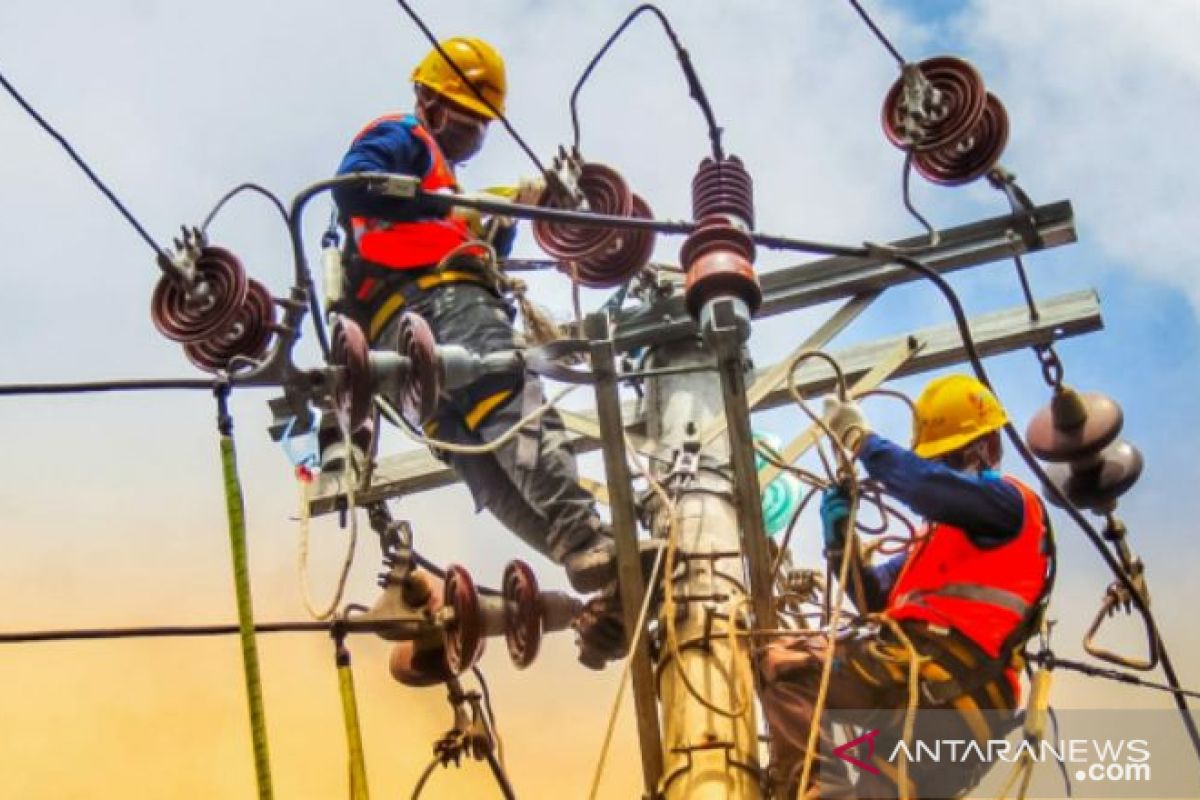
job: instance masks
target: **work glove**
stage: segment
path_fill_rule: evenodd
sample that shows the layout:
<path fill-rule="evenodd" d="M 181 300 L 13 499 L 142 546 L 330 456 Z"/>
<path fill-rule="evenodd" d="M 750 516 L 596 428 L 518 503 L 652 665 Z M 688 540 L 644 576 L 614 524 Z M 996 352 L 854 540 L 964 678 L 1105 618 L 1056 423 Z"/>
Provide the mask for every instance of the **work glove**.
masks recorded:
<path fill-rule="evenodd" d="M 513 198 L 513 203 L 528 205 L 535 205 L 545 190 L 546 186 L 545 179 L 540 176 L 532 176 L 519 179 Z"/>
<path fill-rule="evenodd" d="M 828 489 L 823 493 L 820 512 L 823 528 L 823 537 L 826 554 L 839 552 L 844 549 L 846 538 L 846 531 L 849 518 L 849 498 L 844 490 L 836 486 Z"/>
<path fill-rule="evenodd" d="M 850 400 L 842 400 L 836 394 L 827 395 L 824 401 L 824 418 L 834 438 L 852 452 L 856 453 L 863 439 L 870 431 L 869 425 L 863 413 L 857 404 Z"/>

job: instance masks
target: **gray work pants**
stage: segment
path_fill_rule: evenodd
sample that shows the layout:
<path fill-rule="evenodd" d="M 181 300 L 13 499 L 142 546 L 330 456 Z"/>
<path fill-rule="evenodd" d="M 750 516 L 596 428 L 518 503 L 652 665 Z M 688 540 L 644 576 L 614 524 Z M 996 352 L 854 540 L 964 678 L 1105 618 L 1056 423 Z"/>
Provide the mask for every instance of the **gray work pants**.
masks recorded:
<path fill-rule="evenodd" d="M 498 449 L 486 455 L 446 454 L 446 460 L 470 489 L 478 510 L 486 507 L 499 521 L 538 551 L 560 564 L 566 554 L 596 543 L 596 536 L 608 534 L 595 509 L 595 498 L 579 485 L 574 451 L 565 434 L 560 416 L 552 410 Z M 459 283 L 440 286 L 423 292 L 406 290 L 405 310 L 417 313 L 430 323 L 439 344 L 458 344 L 480 354 L 513 349 L 524 345 L 512 324 L 513 310 L 493 292 L 478 284 Z M 435 438 L 452 443 L 476 445 L 496 440 L 531 410 L 545 401 L 540 382 L 533 374 L 489 376 L 442 399 L 432 430 Z M 512 391 L 512 397 L 486 415 L 472 430 L 466 421 L 477 404 L 502 391 Z M 397 347 L 399 314 L 383 330 L 375 347 L 386 349 Z"/>

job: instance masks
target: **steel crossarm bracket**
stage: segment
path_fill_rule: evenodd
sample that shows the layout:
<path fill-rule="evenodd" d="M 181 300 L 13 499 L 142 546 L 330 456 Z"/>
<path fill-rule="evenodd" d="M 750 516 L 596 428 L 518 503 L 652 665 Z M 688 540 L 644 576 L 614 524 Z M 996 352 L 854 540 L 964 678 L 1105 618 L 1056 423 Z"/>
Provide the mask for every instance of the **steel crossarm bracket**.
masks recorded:
<path fill-rule="evenodd" d="M 1098 331 L 1103 327 L 1098 296 L 1090 289 L 1038 301 L 1039 320 L 1031 320 L 1026 305 L 981 315 L 971 320 L 971 328 L 981 355 L 985 357 Z M 958 330 L 952 323 L 842 349 L 832 354 L 843 366 L 848 380 L 857 380 L 911 335 L 923 341 L 921 350 L 898 369 L 892 378 L 927 372 L 967 360 Z M 456 483 L 454 471 L 423 450 L 414 450 L 381 459 L 374 473 L 371 486 L 356 493 L 357 502 L 364 504 L 396 496 L 412 494 Z M 813 360 L 796 371 L 795 381 L 802 395 L 811 396 L 831 391 L 835 383 L 829 366 Z M 314 515 L 336 511 L 343 497 L 334 481 L 318 484 L 311 507 Z M 793 402 L 786 386 L 779 385 L 761 400 L 755 410 L 763 411 Z M 632 402 L 622 410 L 631 431 L 644 432 L 644 419 Z M 574 448 L 581 453 L 600 449 L 598 440 L 573 432 Z M 574 412 L 596 430 L 595 413 Z M 770 367 L 755 374 L 756 379 L 776 368 Z"/>
<path fill-rule="evenodd" d="M 940 231 L 940 243 L 928 249 L 925 235 L 889 243 L 891 248 L 921 250 L 913 255 L 942 274 L 1076 241 L 1072 206 L 1068 200 L 1035 207 L 1031 212 L 987 219 Z M 763 300 L 757 319 L 918 280 L 917 274 L 880 256 L 856 258 L 838 255 L 760 274 Z M 697 335 L 697 327 L 685 308 L 682 295 L 677 293 L 665 299 L 620 313 L 614 341 L 620 351 Z M 1023 235 L 1033 225 L 1037 235 Z"/>

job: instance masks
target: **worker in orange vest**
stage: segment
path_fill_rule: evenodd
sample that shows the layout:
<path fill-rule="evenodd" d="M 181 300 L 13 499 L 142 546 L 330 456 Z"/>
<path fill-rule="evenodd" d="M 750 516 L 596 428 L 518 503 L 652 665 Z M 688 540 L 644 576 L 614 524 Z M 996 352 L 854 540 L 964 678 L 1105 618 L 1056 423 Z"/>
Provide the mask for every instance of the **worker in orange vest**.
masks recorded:
<path fill-rule="evenodd" d="M 1008 417 L 989 388 L 970 376 L 950 375 L 931 381 L 916 402 L 912 451 L 873 433 L 857 404 L 831 397 L 825 401 L 830 432 L 890 494 L 928 520 L 907 551 L 880 563 L 869 564 L 856 549 L 851 552 L 852 598 L 862 612 L 892 619 L 920 655 L 919 703 L 923 716 L 944 736 L 948 724 L 966 738 L 999 738 L 1012 721 L 1020 692 L 1017 675 L 1023 643 L 1038 630 L 1054 576 L 1054 545 L 1045 508 L 1035 492 L 1014 477 L 998 473 L 1002 452 L 1000 432 Z M 838 637 L 827 691 L 824 721 L 871 721 L 874 755 L 859 771 L 856 797 L 897 796 L 897 748 L 908 698 L 911 652 L 888 624 L 858 626 Z M 805 750 L 829 638 L 818 636 L 771 643 L 760 656 L 764 710 L 771 724 L 775 765 L 782 780 L 796 781 Z M 950 764 L 909 763 L 910 797 L 953 797 L 978 781 L 989 765 L 977 759 Z M 826 555 L 832 565 L 840 566 L 846 546 L 850 499 L 844 487 L 827 490 L 821 510 Z M 836 796 L 835 787 L 846 787 L 845 765 L 829 758 L 828 745 L 819 760 L 821 797 Z M 866 709 L 889 709 L 865 715 Z"/>
<path fill-rule="evenodd" d="M 342 220 L 351 233 L 347 245 L 344 311 L 362 323 L 374 348 L 396 349 L 401 312 L 414 312 L 426 319 L 440 344 L 458 344 L 480 354 L 517 349 L 525 344 L 512 325 L 516 311 L 485 269 L 478 222 L 455 212 L 439 211 L 419 199 L 391 197 L 348 185 L 333 192 Z M 583 593 L 609 587 L 615 576 L 614 548 L 609 530 L 596 513 L 594 497 L 578 484 L 575 457 L 558 413 L 551 411 L 490 454 L 444 456 L 473 493 L 477 511 L 485 507 L 524 541 L 564 567 L 572 587 Z M 489 124 L 504 112 L 507 88 L 504 60 L 490 44 L 478 38 L 456 37 L 429 52 L 411 73 L 417 99 L 413 113 L 384 116 L 370 123 L 353 139 L 337 173 L 392 173 L 418 177 L 424 192 L 460 192 L 454 169 L 481 150 Z M 445 442 L 474 445 L 495 441 L 545 399 L 539 379 L 523 371 L 486 377 L 441 400 L 440 410 L 427 432 Z M 502 258 L 510 249 L 516 228 L 509 219 L 496 226 L 488 242 Z M 533 203 L 539 190 L 536 181 L 523 184 L 515 200 Z"/>

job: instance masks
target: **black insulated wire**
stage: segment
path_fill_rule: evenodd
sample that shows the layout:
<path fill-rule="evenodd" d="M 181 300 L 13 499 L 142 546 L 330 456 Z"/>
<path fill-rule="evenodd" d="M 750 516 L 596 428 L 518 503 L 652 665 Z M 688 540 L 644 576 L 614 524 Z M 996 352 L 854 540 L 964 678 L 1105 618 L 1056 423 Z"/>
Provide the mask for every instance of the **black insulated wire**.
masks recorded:
<path fill-rule="evenodd" d="M 159 391 L 168 390 L 197 390 L 212 391 L 217 383 L 211 379 L 128 379 L 88 382 L 52 383 L 32 383 L 0 385 L 0 397 L 13 396 L 64 395 L 115 392 Z"/>
<path fill-rule="evenodd" d="M 206 216 L 201 226 L 201 231 L 207 233 L 208 228 L 229 201 L 241 193 L 251 192 L 261 195 L 271 203 L 280 215 L 285 228 L 291 233 L 291 218 L 286 207 L 277 195 L 260 185 L 252 182 L 246 182 L 236 186 L 221 197 Z M 296 276 L 308 295 L 308 303 L 316 336 L 323 353 L 327 358 L 329 337 L 325 327 L 323 311 L 312 272 L 305 270 Z"/>
<path fill-rule="evenodd" d="M 1 72 L 0 83 L 25 112 L 31 116 L 44 131 L 59 143 L 69 156 L 99 190 L 103 193 L 160 259 L 169 261 L 169 257 L 128 209 L 82 158 L 64 136 L 57 131 L 37 110 L 32 107 Z"/>
<path fill-rule="evenodd" d="M 903 67 L 906 63 L 904 58 L 861 5 L 858 0 L 848 0 L 862 20 L 872 32 L 878 40 L 889 52 L 896 61 L 898 66 Z"/>
<path fill-rule="evenodd" d="M 1155 619 L 1146 599 L 1138 589 L 1131 577 L 1104 544 L 1102 536 L 1065 494 L 1049 477 L 1027 446 L 1016 429 L 1010 421 L 1004 428 L 1007 436 L 1030 470 L 1083 532 L 1117 580 L 1127 592 L 1149 626 L 1152 637 L 1158 644 L 1163 671 L 1173 692 L 1173 697 L 1196 755 L 1200 759 L 1200 733 L 1193 718 L 1185 696 Z M 992 384 L 983 365 L 963 308 L 955 291 L 938 272 L 920 261 L 882 248 L 881 251 L 898 264 L 929 279 L 942 293 L 951 309 L 973 371 L 978 379 L 994 392 Z"/>
<path fill-rule="evenodd" d="M 495 115 L 515 142 L 525 153 L 541 174 L 546 174 L 547 170 L 536 154 L 514 128 L 505 115 L 501 112 L 488 100 L 444 49 L 436 36 L 406 0 L 396 0 L 400 6 L 426 37 L 435 49 L 476 97 L 482 103 Z"/>
<path fill-rule="evenodd" d="M 675 32 L 664 12 L 655 5 L 646 3 L 639 6 L 629 13 L 587 65 L 573 89 L 570 98 L 570 113 L 572 122 L 574 150 L 579 151 L 581 137 L 577 106 L 579 93 L 601 59 L 637 17 L 646 12 L 652 13 L 660 22 L 674 49 L 688 85 L 689 94 L 699 106 L 706 122 L 713 157 L 718 163 L 724 160 L 721 138 L 723 130 L 717 123 L 707 95 L 691 61 L 690 55 Z"/>

